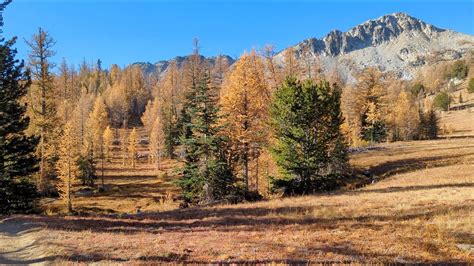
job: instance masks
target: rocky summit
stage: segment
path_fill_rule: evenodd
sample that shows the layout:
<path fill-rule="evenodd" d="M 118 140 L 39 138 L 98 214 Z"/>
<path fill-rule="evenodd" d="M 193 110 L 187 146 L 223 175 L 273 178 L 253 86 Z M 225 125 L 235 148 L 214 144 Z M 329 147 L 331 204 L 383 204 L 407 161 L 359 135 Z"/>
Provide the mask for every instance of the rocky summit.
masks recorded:
<path fill-rule="evenodd" d="M 337 71 L 343 80 L 349 82 L 354 82 L 354 73 L 369 66 L 378 68 L 382 71 L 389 71 L 393 72 L 403 79 L 412 79 L 420 68 L 441 61 L 448 61 L 462 58 L 474 51 L 474 36 L 457 32 L 447 29 L 442 29 L 413 17 L 405 13 L 393 13 L 373 20 L 369 20 L 346 31 L 334 30 L 321 38 L 309 38 L 291 47 L 294 51 L 297 59 L 302 60 L 312 59 L 318 64 L 322 71 L 328 73 Z M 154 64 L 148 63 L 138 63 L 146 73 L 156 73 L 160 75 L 164 73 L 171 62 L 175 61 L 179 67 L 187 57 L 177 57 L 167 61 L 160 61 Z M 275 55 L 275 63 L 284 64 L 284 53 L 286 48 Z M 228 56 L 220 55 L 227 59 L 230 65 L 235 60 Z M 211 65 L 218 57 L 207 58 Z"/>

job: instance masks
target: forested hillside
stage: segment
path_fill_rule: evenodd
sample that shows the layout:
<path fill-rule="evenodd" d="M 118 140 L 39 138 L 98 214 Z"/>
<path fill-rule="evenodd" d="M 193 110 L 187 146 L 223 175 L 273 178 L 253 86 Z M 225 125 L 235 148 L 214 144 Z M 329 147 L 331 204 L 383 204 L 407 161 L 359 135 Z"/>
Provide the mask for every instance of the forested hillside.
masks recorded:
<path fill-rule="evenodd" d="M 353 263 L 458 263 L 473 262 L 472 216 L 473 212 L 474 64 L 473 36 L 440 29 L 402 13 L 397 13 L 366 22 L 346 32 L 334 31 L 322 39 L 310 39 L 278 52 L 271 45 L 243 52 L 237 59 L 222 55 L 207 57 L 202 55 L 199 39 L 190 42 L 188 55 L 156 63 L 133 63 L 122 68 L 115 64 L 105 67 L 100 59 L 75 65 L 55 58 L 58 39 L 41 27 L 27 40 L 28 58 L 19 61 L 15 44 L 24 40 L 0 38 L 0 263 L 25 264 L 40 262 L 59 264 L 70 262 L 135 263 L 179 262 L 184 263 Z M 8 12 L 9 0 L 0 4 L 0 12 Z"/>

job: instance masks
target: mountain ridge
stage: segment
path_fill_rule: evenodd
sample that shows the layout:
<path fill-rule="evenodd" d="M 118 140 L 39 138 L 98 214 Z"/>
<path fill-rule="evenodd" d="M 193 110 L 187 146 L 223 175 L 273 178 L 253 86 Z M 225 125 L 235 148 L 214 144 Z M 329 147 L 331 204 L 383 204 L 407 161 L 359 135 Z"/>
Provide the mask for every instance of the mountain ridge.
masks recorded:
<path fill-rule="evenodd" d="M 345 82 L 354 82 L 354 72 L 370 66 L 379 68 L 383 71 L 391 71 L 397 73 L 402 79 L 412 79 L 420 68 L 428 64 L 442 60 L 448 61 L 462 58 L 474 50 L 474 36 L 457 32 L 447 29 L 442 29 L 402 12 L 391 13 L 378 18 L 368 20 L 351 28 L 345 32 L 335 29 L 320 38 L 308 38 L 275 54 L 274 58 L 276 63 L 280 66 L 284 64 L 284 52 L 291 48 L 295 53 L 296 58 L 300 60 L 307 58 L 318 59 L 322 72 L 328 72 L 337 70 Z M 148 63 L 142 63 L 141 67 L 148 73 L 152 72 L 161 75 L 166 72 L 167 66 L 174 60 L 180 64 L 187 57 L 176 57 L 170 60 L 162 60 L 154 64 Z M 205 58 L 212 64 L 217 56 Z M 229 59 L 231 65 L 236 60 L 226 55 L 221 55 Z"/>
<path fill-rule="evenodd" d="M 372 46 L 377 46 L 392 40 L 405 32 L 410 32 L 417 31 L 423 33 L 426 38 L 432 37 L 437 33 L 447 31 L 444 29 L 438 28 L 402 12 L 397 12 L 380 17 L 376 19 L 370 19 L 352 28 L 345 32 L 335 29 L 331 31 L 322 38 L 309 38 L 299 43 L 313 42 L 314 50 L 326 56 L 336 56 Z"/>

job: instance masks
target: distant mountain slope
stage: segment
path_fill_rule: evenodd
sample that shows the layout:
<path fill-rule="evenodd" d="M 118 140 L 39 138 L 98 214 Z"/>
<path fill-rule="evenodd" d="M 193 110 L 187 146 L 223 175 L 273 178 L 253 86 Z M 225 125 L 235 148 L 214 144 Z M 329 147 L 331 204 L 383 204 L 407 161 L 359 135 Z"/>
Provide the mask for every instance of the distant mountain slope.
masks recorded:
<path fill-rule="evenodd" d="M 441 29 L 403 13 L 386 15 L 374 20 L 367 21 L 345 32 L 334 30 L 321 39 L 313 38 L 305 40 L 292 47 L 298 58 L 312 57 L 318 58 L 323 70 L 330 71 L 337 67 L 340 73 L 350 81 L 354 70 L 360 69 L 370 66 L 378 67 L 384 71 L 394 71 L 402 78 L 411 79 L 416 71 L 423 66 L 441 60 L 453 60 L 466 56 L 469 51 L 474 51 L 474 36 L 455 32 L 450 30 Z M 284 50 L 275 56 L 277 62 L 284 62 Z"/>
<path fill-rule="evenodd" d="M 159 61 L 153 64 L 149 62 L 138 62 L 131 65 L 138 65 L 142 69 L 145 74 L 156 74 L 160 76 L 164 74 L 173 61 L 175 62 L 178 68 L 182 68 L 183 64 L 190 56 L 178 56 L 169 60 L 165 60 Z M 220 56 L 207 57 L 201 56 L 201 60 L 206 61 L 210 66 L 214 66 L 217 60 L 222 58 L 227 60 L 228 64 L 231 65 L 236 61 L 229 56 L 225 55 L 218 55 Z"/>
<path fill-rule="evenodd" d="M 308 58 L 316 59 L 323 71 L 328 72 L 337 69 L 343 79 L 350 82 L 354 80 L 353 72 L 371 66 L 377 67 L 383 71 L 392 71 L 398 74 L 402 79 L 411 79 L 421 67 L 444 60 L 453 60 L 465 57 L 469 53 L 474 51 L 474 36 L 439 28 L 403 13 L 394 13 L 372 20 L 367 21 L 345 32 L 334 30 L 321 39 L 315 38 L 307 39 L 293 46 L 296 56 L 300 60 Z M 187 57 L 177 57 L 170 60 L 154 63 L 137 63 L 147 74 L 154 73 L 162 75 L 172 61 L 176 61 L 179 68 Z M 283 64 L 285 49 L 274 56 L 277 64 Z M 217 57 L 204 58 L 212 65 L 216 62 Z M 235 60 L 223 54 L 231 65 Z"/>

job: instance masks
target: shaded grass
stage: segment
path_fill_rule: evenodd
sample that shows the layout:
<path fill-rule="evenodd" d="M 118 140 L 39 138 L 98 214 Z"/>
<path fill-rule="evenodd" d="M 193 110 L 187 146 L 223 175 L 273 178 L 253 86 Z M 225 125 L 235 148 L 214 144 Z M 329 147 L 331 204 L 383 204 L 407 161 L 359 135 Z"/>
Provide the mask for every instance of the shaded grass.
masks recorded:
<path fill-rule="evenodd" d="M 166 187 L 173 180 L 158 180 L 151 176 L 115 177 L 107 182 L 118 189 L 90 197 L 78 198 L 77 206 L 104 208 L 111 206 L 118 210 L 128 210 L 140 204 L 151 204 L 143 208 L 147 211 L 141 214 L 121 213 L 76 217 L 17 217 L 18 221 L 32 221 L 44 224 L 45 244 L 52 249 L 62 247 L 55 260 L 58 264 L 68 261 L 86 263 L 98 261 L 112 263 L 124 262 L 141 264 L 162 262 L 213 263 L 223 262 L 242 263 L 306 263 L 310 262 L 345 263 L 408 263 L 474 263 L 473 253 L 457 248 L 458 243 L 473 244 L 474 190 L 474 139 L 452 139 L 448 140 L 425 141 L 381 144 L 378 148 L 350 155 L 352 165 L 361 171 L 368 171 L 376 182 L 361 189 L 308 196 L 277 199 L 259 202 L 201 208 L 157 210 L 159 197 L 173 186 Z"/>

